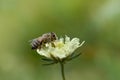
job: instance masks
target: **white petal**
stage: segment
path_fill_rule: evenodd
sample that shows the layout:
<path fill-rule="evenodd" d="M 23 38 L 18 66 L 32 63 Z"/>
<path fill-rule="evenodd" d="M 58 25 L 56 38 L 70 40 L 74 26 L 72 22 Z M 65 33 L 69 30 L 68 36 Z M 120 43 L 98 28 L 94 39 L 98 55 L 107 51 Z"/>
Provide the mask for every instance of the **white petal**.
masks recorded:
<path fill-rule="evenodd" d="M 41 50 L 37 49 L 38 54 L 40 54 L 40 55 L 45 57 L 50 58 L 50 55 L 46 50 L 40 49 Z"/>
<path fill-rule="evenodd" d="M 59 40 L 60 42 L 64 42 L 64 38 L 60 38 Z"/>
<path fill-rule="evenodd" d="M 71 42 L 70 41 L 70 36 L 69 38 L 66 34 L 65 37 L 65 43 Z"/>
<path fill-rule="evenodd" d="M 85 42 L 84 40 L 79 46 L 81 47 Z"/>
<path fill-rule="evenodd" d="M 61 59 L 67 57 L 67 56 L 72 54 L 77 48 L 83 45 L 85 41 L 84 41 L 80 44 L 79 40 L 80 42 L 79 38 L 73 38 L 71 41 L 70 38 L 71 37 L 65 36 L 65 39 L 63 38 L 58 39 L 60 40 L 55 40 L 54 43 L 55 47 L 52 46 L 51 43 L 46 44 L 45 48 L 43 48 L 39 49 L 41 50 L 37 49 L 38 54 L 39 54 L 48 58 L 53 58 L 50 56 L 51 54 L 55 57 L 59 57 Z M 65 44 L 64 41 L 64 39 L 65 40 Z"/>
<path fill-rule="evenodd" d="M 62 58 L 67 57 L 64 55 L 66 55 L 64 51 L 60 49 L 56 48 L 51 54 L 55 56 L 56 57 Z"/>

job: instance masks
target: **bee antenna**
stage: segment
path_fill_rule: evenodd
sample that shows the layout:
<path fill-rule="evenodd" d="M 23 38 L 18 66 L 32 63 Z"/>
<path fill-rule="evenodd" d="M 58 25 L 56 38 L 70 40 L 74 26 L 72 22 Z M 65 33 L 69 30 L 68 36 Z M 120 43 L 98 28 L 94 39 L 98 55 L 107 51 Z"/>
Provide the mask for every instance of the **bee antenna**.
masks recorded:
<path fill-rule="evenodd" d="M 53 32 L 49 32 L 53 34 L 55 33 Z"/>

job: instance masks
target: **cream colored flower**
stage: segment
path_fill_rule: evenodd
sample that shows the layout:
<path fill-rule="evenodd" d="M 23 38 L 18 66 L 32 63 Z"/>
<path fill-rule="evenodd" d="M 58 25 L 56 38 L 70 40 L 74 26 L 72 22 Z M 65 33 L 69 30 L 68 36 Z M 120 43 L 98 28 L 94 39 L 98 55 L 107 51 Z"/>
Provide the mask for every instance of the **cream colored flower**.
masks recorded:
<path fill-rule="evenodd" d="M 84 40 L 81 44 L 79 38 L 73 38 L 71 41 L 70 38 L 71 37 L 65 36 L 65 38 L 61 38 L 57 40 L 56 40 L 53 42 L 45 44 L 45 47 L 40 48 L 42 49 L 37 49 L 38 54 L 40 54 L 40 55 L 50 59 L 53 59 L 53 57 L 56 58 L 58 58 L 62 60 L 63 59 L 71 55 L 75 50 L 83 45 L 85 41 Z"/>

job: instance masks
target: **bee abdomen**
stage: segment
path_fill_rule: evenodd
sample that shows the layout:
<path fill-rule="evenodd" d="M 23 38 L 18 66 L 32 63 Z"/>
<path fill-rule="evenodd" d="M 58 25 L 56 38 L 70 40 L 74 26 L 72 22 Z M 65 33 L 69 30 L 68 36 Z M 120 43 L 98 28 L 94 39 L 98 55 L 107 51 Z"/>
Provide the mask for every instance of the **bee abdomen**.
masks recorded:
<path fill-rule="evenodd" d="M 49 43 L 57 39 L 57 35 L 53 32 L 51 32 L 49 33 L 43 34 L 43 35 L 35 39 L 33 39 L 31 44 L 32 48 L 32 49 L 36 49 L 39 48 L 40 49 L 45 46 L 46 43 Z"/>
<path fill-rule="evenodd" d="M 31 44 L 32 45 L 32 49 L 37 49 L 40 44 L 38 40 L 36 39 L 34 39 Z"/>

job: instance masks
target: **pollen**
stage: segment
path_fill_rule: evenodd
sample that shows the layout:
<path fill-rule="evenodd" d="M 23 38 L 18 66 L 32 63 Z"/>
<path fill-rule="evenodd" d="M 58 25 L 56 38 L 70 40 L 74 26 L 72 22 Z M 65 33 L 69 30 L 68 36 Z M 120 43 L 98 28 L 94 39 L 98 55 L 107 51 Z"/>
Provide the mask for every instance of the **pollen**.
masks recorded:
<path fill-rule="evenodd" d="M 55 43 L 55 47 L 61 48 L 64 47 L 64 43 L 62 42 L 55 42 L 54 45 Z"/>

